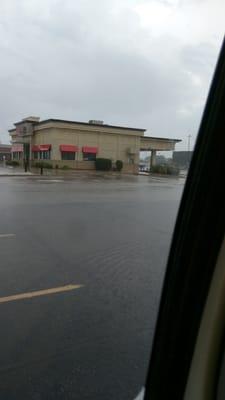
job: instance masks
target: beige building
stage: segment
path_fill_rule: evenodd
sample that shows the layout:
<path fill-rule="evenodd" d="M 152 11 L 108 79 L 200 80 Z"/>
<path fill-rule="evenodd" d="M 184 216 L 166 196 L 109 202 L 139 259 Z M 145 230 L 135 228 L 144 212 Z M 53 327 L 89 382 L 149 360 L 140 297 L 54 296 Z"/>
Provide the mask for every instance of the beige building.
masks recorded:
<path fill-rule="evenodd" d="M 44 160 L 55 166 L 61 167 L 66 165 L 75 169 L 94 169 L 95 165 L 94 161 L 97 157 L 110 158 L 114 164 L 118 160 L 123 160 L 123 172 L 137 173 L 139 169 L 139 157 L 140 151 L 152 151 L 151 163 L 153 166 L 155 158 L 156 151 L 161 150 L 170 151 L 175 149 L 175 144 L 180 140 L 174 139 L 169 139 L 155 138 L 144 136 L 145 129 L 132 128 L 109 125 L 105 124 L 101 121 L 90 120 L 88 123 L 55 119 L 51 119 L 40 121 L 39 117 L 28 117 L 19 122 L 15 123 L 15 128 L 9 130 L 12 144 L 12 158 L 20 161 L 27 160 L 31 165 L 40 160 Z"/>

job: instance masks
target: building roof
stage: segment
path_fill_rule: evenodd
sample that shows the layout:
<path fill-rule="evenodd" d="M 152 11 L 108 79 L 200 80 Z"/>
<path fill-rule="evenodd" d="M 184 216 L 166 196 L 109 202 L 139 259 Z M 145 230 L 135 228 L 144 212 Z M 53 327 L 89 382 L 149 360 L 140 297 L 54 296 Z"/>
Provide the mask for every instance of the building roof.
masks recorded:
<path fill-rule="evenodd" d="M 0 151 L 8 151 L 6 150 L 10 151 L 12 146 L 9 144 L 1 144 L 0 142 Z"/>
<path fill-rule="evenodd" d="M 38 125 L 46 124 L 52 122 L 60 123 L 75 124 L 84 125 L 93 127 L 94 126 L 108 128 L 112 128 L 126 130 L 136 131 L 145 132 L 146 130 L 147 129 L 139 128 L 133 128 L 122 126 L 113 125 L 92 123 L 88 122 L 73 121 L 57 119 L 46 119 L 48 120 L 44 120 L 37 123 L 34 123 L 35 126 L 40 126 Z"/>
<path fill-rule="evenodd" d="M 178 155 L 184 155 L 188 154 L 193 153 L 193 151 L 185 150 L 177 151 L 177 150 L 173 152 L 173 154 Z"/>
<path fill-rule="evenodd" d="M 114 125 L 110 125 L 98 122 L 99 121 L 93 122 L 87 122 L 75 121 L 52 118 L 40 121 L 38 121 L 38 117 L 28 117 L 14 124 L 16 126 L 21 124 L 25 122 L 25 121 L 32 122 L 34 126 L 39 127 L 37 126 L 44 125 L 49 123 L 74 124 L 94 127 L 105 128 L 112 128 L 116 129 L 134 131 L 138 131 L 142 133 L 143 134 L 147 130 L 143 128 L 135 128 L 131 127 Z M 142 141 L 148 141 L 149 139 L 154 140 L 171 142 L 175 143 L 180 142 L 182 141 L 179 139 L 166 138 L 147 136 L 142 136 L 141 138 Z M 14 128 L 9 130 L 7 131 L 9 132 L 14 132 L 17 130 Z"/>
<path fill-rule="evenodd" d="M 143 136 L 142 138 L 141 136 L 141 141 L 145 141 L 144 140 L 148 141 L 150 139 L 156 140 L 161 141 L 159 140 L 166 142 L 164 141 L 173 142 L 181 142 L 182 140 L 180 139 L 166 138 L 147 136 Z"/>

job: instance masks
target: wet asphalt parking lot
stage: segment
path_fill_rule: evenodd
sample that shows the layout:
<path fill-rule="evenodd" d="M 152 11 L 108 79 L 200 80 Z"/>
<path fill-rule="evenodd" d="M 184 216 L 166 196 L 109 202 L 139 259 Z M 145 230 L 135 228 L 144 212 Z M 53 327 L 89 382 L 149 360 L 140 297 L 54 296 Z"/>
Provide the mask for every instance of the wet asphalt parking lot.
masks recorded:
<path fill-rule="evenodd" d="M 0 398 L 7 400 L 99 399 L 105 400 L 134 399 L 144 383 L 167 257 L 174 224 L 184 184 L 183 179 L 153 178 L 145 176 L 115 177 L 85 176 L 72 177 L 0 177 L 1 188 L 0 193 L 0 316 L 1 320 L 0 341 Z"/>

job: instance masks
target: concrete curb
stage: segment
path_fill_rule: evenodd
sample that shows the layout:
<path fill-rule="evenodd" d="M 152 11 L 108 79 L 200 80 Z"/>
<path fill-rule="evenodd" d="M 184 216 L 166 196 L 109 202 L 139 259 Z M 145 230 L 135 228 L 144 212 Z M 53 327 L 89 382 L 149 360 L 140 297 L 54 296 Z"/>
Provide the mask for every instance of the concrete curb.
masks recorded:
<path fill-rule="evenodd" d="M 42 175 L 34 174 L 24 174 L 26 173 L 22 174 L 23 173 L 19 174 L 20 173 L 16 174 L 0 174 L 0 178 L 3 177 L 31 177 L 36 176 L 40 176 Z"/>

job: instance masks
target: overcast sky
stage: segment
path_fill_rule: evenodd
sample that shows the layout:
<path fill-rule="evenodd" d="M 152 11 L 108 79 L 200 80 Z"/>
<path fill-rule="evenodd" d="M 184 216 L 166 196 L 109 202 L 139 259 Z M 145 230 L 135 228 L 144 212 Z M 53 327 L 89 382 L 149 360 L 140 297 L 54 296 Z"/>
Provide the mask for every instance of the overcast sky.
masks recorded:
<path fill-rule="evenodd" d="M 1 53 L 0 72 L 0 141 L 9 143 L 8 129 L 12 127 L 13 123 L 29 115 L 39 116 L 43 119 L 54 117 L 64 119 L 83 121 L 91 119 L 102 119 L 105 123 L 147 128 L 147 135 L 164 137 L 179 138 L 183 140 L 177 149 L 187 149 L 187 136 L 192 134 L 192 144 L 196 135 L 202 112 L 224 33 L 225 0 L 0 0 L 0 49 Z"/>

